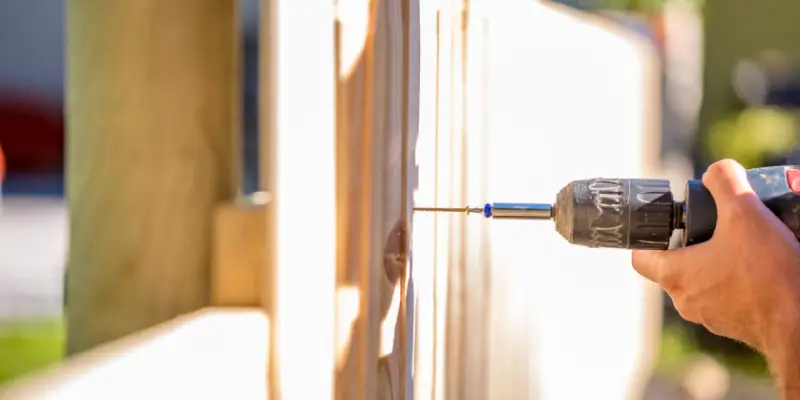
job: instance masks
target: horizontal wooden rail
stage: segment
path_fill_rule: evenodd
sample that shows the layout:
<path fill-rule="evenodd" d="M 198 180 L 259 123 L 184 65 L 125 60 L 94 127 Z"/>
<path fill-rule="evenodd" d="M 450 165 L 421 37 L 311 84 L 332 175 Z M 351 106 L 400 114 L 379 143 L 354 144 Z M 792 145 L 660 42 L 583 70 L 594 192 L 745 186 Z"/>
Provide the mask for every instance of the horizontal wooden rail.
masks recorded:
<path fill-rule="evenodd" d="M 60 365 L 11 382 L 0 389 L 0 399 L 20 400 L 35 399 L 147 399 L 164 398 L 267 399 L 267 366 L 269 322 L 265 313 L 259 309 L 207 308 L 180 317 L 70 358 Z"/>

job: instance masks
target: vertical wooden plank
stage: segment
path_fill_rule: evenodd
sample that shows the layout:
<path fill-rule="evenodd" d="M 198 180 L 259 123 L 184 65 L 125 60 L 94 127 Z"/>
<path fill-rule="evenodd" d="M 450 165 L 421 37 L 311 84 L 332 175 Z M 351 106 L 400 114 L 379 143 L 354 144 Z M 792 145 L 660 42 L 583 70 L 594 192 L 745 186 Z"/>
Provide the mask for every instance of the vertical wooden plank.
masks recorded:
<path fill-rule="evenodd" d="M 352 330 L 339 326 L 340 335 L 349 336 L 348 340 L 339 339 L 345 349 L 337 370 L 337 398 L 372 398 L 376 395 L 396 399 L 406 397 L 406 383 L 410 386 L 411 358 L 408 319 L 409 303 L 405 292 L 409 287 L 407 250 L 411 196 L 416 178 L 412 169 L 417 120 L 418 66 L 418 40 L 414 28 L 418 22 L 416 1 L 402 0 L 367 1 L 340 0 L 337 5 L 339 56 L 338 132 L 339 208 L 347 217 L 339 216 L 339 232 L 346 232 L 347 238 L 340 242 L 338 286 L 342 292 L 358 286 L 359 309 Z M 340 318 L 340 324 L 351 324 L 346 318 Z"/>
<path fill-rule="evenodd" d="M 436 340 L 435 300 L 434 293 L 436 269 L 437 227 L 438 214 L 426 213 L 415 213 L 413 217 L 412 254 L 412 276 L 416 296 L 415 309 L 414 350 L 414 399 L 434 399 Z M 414 205 L 439 204 L 436 194 L 438 190 L 437 179 L 437 55 L 438 41 L 437 37 L 438 1 L 421 1 L 419 5 L 419 67 L 418 138 L 415 150 L 418 178 L 418 186 L 414 193 Z"/>
<path fill-rule="evenodd" d="M 496 201 L 553 201 L 558 190 L 571 180 L 590 177 L 655 177 L 657 173 L 659 135 L 657 110 L 658 92 L 657 68 L 653 49 L 641 39 L 606 20 L 552 4 L 521 1 L 507 1 L 491 10 L 489 82 L 489 191 Z M 555 233 L 552 224 L 492 221 L 493 312 L 498 314 L 492 325 L 494 350 L 490 363 L 490 398 L 641 398 L 636 389 L 655 329 L 647 315 L 658 313 L 659 305 L 651 295 L 654 286 L 637 275 L 630 266 L 630 252 L 620 250 L 592 249 L 570 245 Z"/>
<path fill-rule="evenodd" d="M 400 203 L 399 212 L 401 223 L 407 226 L 409 222 L 408 200 L 409 188 L 408 168 L 409 164 L 409 145 L 410 107 L 417 105 L 411 104 L 409 99 L 410 85 L 410 24 L 411 12 L 409 0 L 402 0 L 401 5 L 402 31 L 402 74 L 401 121 L 400 178 L 399 182 L 400 188 Z M 407 316 L 408 262 L 408 230 L 400 230 L 401 245 L 398 256 L 403 265 L 400 275 L 400 285 L 399 289 L 400 303 L 397 325 L 399 325 L 399 341 L 401 348 L 398 354 L 399 362 L 399 392 L 397 398 L 402 400 L 406 399 L 407 358 L 406 348 L 408 344 L 407 325 Z"/>
<path fill-rule="evenodd" d="M 73 354 L 164 321 L 208 304 L 209 298 L 209 277 L 213 208 L 220 202 L 233 199 L 238 183 L 235 130 L 238 126 L 238 74 L 235 1 L 204 2 L 143 0 L 131 1 L 75 0 L 67 4 L 67 112 L 68 118 L 67 191 L 71 223 L 67 286 L 68 353 Z"/>
<path fill-rule="evenodd" d="M 336 375 L 336 399 L 368 398 L 364 375 L 371 374 L 370 383 L 374 389 L 378 347 L 377 321 L 370 317 L 374 291 L 369 267 L 378 268 L 372 261 L 372 238 L 371 233 L 373 185 L 372 145 L 373 131 L 364 127 L 371 125 L 372 107 L 371 87 L 374 59 L 371 44 L 374 40 L 374 17 L 376 4 L 366 1 L 340 0 L 336 3 L 338 52 L 337 79 L 337 195 L 338 231 L 341 236 L 338 240 L 337 291 L 349 289 L 356 294 L 355 310 L 345 310 L 343 304 L 337 309 L 338 317 L 337 324 L 351 325 L 347 327 L 337 326 L 340 352 Z M 347 314 L 354 315 L 354 320 L 343 319 Z M 367 362 L 367 358 L 371 358 L 373 362 Z"/>
<path fill-rule="evenodd" d="M 414 319 L 416 303 L 415 286 L 413 279 L 413 265 L 411 261 L 411 234 L 414 230 L 413 210 L 414 194 L 419 188 L 418 162 L 415 150 L 419 136 L 420 92 L 420 0 L 403 0 L 403 19 L 403 63 L 404 67 L 403 78 L 403 111 L 402 120 L 404 125 L 402 129 L 402 170 L 400 184 L 403 188 L 400 212 L 408 230 L 403 231 L 402 261 L 404 265 L 403 275 L 401 279 L 401 304 L 399 316 L 400 332 L 399 349 L 403 355 L 400 363 L 401 375 L 400 373 L 401 390 L 398 397 L 403 400 L 413 399 L 414 332 L 415 328 Z"/>
<path fill-rule="evenodd" d="M 449 262 L 447 279 L 448 285 L 446 335 L 446 380 L 445 399 L 466 399 L 466 373 L 468 346 L 467 304 L 469 293 L 466 283 L 466 215 L 454 215 L 450 218 L 449 243 Z M 465 136 L 466 130 L 465 99 L 465 50 L 466 4 L 464 0 L 449 0 L 446 4 L 446 9 L 451 19 L 447 34 L 450 42 L 450 62 L 448 75 L 450 95 L 449 100 L 449 112 L 446 116 L 449 120 L 450 183 L 450 204 L 466 205 L 466 189 L 467 185 L 465 173 L 467 164 Z"/>
<path fill-rule="evenodd" d="M 361 236 L 358 261 L 361 298 L 358 329 L 362 339 L 357 343 L 359 347 L 358 399 L 367 400 L 378 394 L 378 374 L 376 366 L 380 349 L 380 311 L 382 293 L 380 270 L 376 266 L 382 265 L 377 237 L 382 224 L 383 204 L 376 200 L 381 195 L 384 182 L 380 180 L 382 168 L 378 161 L 383 155 L 385 132 L 374 130 L 383 122 L 385 117 L 382 98 L 379 93 L 386 88 L 381 85 L 380 57 L 374 48 L 385 44 L 385 38 L 379 33 L 385 20 L 386 0 L 372 0 L 370 4 L 369 30 L 366 47 L 365 80 L 362 88 L 365 102 L 361 111 L 362 125 L 361 164 L 360 168 Z"/>
<path fill-rule="evenodd" d="M 490 199 L 487 190 L 487 148 L 489 140 L 486 128 L 488 99 L 486 91 L 487 79 L 486 73 L 488 24 L 484 7 L 492 7 L 482 0 L 469 0 L 466 6 L 465 28 L 464 81 L 464 113 L 465 117 L 464 136 L 466 167 L 464 171 L 466 202 L 471 206 L 480 206 Z M 465 225 L 465 272 L 464 279 L 467 292 L 466 313 L 466 331 L 465 399 L 481 399 L 490 398 L 487 391 L 488 365 L 486 361 L 490 351 L 490 341 L 488 336 L 491 326 L 488 322 L 490 315 L 491 293 L 489 289 L 492 279 L 489 247 L 488 222 L 471 216 Z"/>
<path fill-rule="evenodd" d="M 335 211 L 335 94 L 334 3 L 330 1 L 304 0 L 265 0 L 261 2 L 262 10 L 261 103 L 263 136 L 267 136 L 274 170 L 264 171 L 273 175 L 267 179 L 273 195 L 268 223 L 271 227 L 274 302 L 272 319 L 275 323 L 271 365 L 270 394 L 272 399 L 323 399 L 332 397 L 334 386 L 336 242 Z"/>
<path fill-rule="evenodd" d="M 265 237 L 264 247 L 265 261 L 261 271 L 259 285 L 260 291 L 259 301 L 261 306 L 273 320 L 270 326 L 268 359 L 267 378 L 269 399 L 281 399 L 280 392 L 281 383 L 280 378 L 277 330 L 276 318 L 277 284 L 277 240 L 278 228 L 276 220 L 276 210 L 277 170 L 278 166 L 277 149 L 278 140 L 277 121 L 278 110 L 276 104 L 278 96 L 273 84 L 279 80 L 279 73 L 275 59 L 278 55 L 277 20 L 277 5 L 270 0 L 259 0 L 258 59 L 258 120 L 259 148 L 259 187 L 271 194 L 270 203 L 265 206 Z"/>
<path fill-rule="evenodd" d="M 437 86 L 436 183 L 436 204 L 445 206 L 453 204 L 452 197 L 452 158 L 451 141 L 453 136 L 451 115 L 452 103 L 452 81 L 450 77 L 452 68 L 452 39 L 453 17 L 448 0 L 442 0 L 439 4 L 437 26 Z M 448 306 L 449 292 L 449 275 L 451 260 L 451 221 L 455 216 L 448 214 L 436 215 L 436 253 L 434 277 L 434 294 L 436 326 L 435 385 L 435 399 L 445 399 L 450 380 L 448 353 L 449 340 L 447 323 L 450 319 Z"/>

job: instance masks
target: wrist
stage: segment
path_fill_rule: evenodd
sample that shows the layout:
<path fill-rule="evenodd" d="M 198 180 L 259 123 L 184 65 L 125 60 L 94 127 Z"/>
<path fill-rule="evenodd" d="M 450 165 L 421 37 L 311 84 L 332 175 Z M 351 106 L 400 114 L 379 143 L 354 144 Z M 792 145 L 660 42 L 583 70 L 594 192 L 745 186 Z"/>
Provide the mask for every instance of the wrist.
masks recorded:
<path fill-rule="evenodd" d="M 768 362 L 775 381 L 775 385 L 786 395 L 791 395 L 791 399 L 800 399 L 800 308 L 793 304 L 787 304 L 782 310 L 780 317 L 775 319 L 770 325 L 770 334 L 766 335 L 762 350 Z"/>
<path fill-rule="evenodd" d="M 796 400 L 800 399 L 800 387 L 796 386 L 782 386 L 778 385 L 777 387 L 779 395 L 782 400 Z"/>

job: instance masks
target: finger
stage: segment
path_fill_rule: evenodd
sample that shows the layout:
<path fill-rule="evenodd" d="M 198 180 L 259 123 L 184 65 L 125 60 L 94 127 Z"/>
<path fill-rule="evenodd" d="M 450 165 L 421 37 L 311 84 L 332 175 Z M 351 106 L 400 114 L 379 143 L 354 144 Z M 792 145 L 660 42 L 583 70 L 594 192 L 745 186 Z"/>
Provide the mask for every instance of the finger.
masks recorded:
<path fill-rule="evenodd" d="M 686 280 L 691 280 L 695 273 L 695 267 L 703 256 L 708 243 L 702 243 L 689 247 L 663 251 L 637 250 L 632 251 L 632 265 L 635 271 L 645 278 L 659 285 L 668 292 L 678 289 Z"/>
<path fill-rule="evenodd" d="M 655 283 L 659 284 L 668 267 L 668 262 L 669 258 L 668 251 L 634 250 L 632 253 L 632 265 L 635 271 L 645 278 Z"/>
<path fill-rule="evenodd" d="M 742 165 L 735 161 L 730 159 L 725 159 L 716 162 L 711 165 L 703 176 L 703 183 L 709 191 L 714 199 L 718 208 L 724 208 L 728 205 L 737 202 L 743 195 L 750 194 L 755 194 L 748 180 L 746 171 Z"/>

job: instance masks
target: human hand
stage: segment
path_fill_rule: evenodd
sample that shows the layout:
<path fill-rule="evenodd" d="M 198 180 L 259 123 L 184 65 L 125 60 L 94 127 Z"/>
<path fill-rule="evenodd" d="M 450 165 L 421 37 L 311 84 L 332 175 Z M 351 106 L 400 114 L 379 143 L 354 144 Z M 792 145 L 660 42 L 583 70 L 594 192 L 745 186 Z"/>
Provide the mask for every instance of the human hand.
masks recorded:
<path fill-rule="evenodd" d="M 632 262 L 637 272 L 658 284 L 669 294 L 681 316 L 688 321 L 704 325 L 712 333 L 745 342 L 765 354 L 773 366 L 798 360 L 793 356 L 800 355 L 798 334 L 800 325 L 800 245 L 794 234 L 760 201 L 747 180 L 745 169 L 733 160 L 723 160 L 713 164 L 703 176 L 703 182 L 714 198 L 717 208 L 718 219 L 714 235 L 710 240 L 690 247 L 664 251 L 634 251 Z"/>

